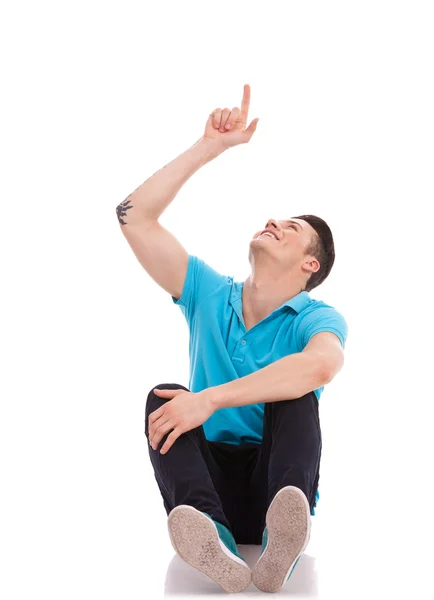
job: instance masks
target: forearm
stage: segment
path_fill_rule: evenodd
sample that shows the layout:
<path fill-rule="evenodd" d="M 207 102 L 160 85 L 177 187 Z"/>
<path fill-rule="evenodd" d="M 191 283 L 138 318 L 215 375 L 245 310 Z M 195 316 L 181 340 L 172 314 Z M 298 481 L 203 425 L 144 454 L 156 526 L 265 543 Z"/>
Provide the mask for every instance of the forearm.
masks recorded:
<path fill-rule="evenodd" d="M 315 356 L 300 352 L 286 356 L 251 374 L 218 386 L 211 387 L 202 391 L 209 397 L 216 409 L 266 402 L 270 402 L 300 398 L 307 393 L 324 385 L 329 380 L 319 360 Z"/>
<path fill-rule="evenodd" d="M 122 209 L 124 222 L 130 223 L 140 220 L 157 220 L 174 198 L 185 183 L 199 168 L 223 152 L 217 149 L 215 145 L 201 137 L 194 145 L 151 176 L 124 200 L 118 205 L 117 210 Z"/>

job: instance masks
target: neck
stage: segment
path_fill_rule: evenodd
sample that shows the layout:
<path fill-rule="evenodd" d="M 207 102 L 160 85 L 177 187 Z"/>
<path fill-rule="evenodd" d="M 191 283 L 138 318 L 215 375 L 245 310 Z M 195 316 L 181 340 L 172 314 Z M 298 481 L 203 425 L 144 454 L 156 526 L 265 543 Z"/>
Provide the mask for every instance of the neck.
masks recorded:
<path fill-rule="evenodd" d="M 284 303 L 300 293 L 304 289 L 305 283 L 296 278 L 294 273 L 292 277 L 290 271 L 283 274 L 277 275 L 272 273 L 268 270 L 255 268 L 245 282 L 243 288 L 243 311 L 249 322 L 254 324 L 264 319 L 276 309 Z"/>

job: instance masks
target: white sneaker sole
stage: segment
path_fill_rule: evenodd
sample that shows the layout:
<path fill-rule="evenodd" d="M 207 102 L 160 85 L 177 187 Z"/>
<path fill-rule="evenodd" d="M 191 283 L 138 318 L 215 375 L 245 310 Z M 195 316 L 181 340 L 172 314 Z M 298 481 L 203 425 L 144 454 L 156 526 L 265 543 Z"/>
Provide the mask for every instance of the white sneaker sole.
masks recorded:
<path fill-rule="evenodd" d="M 279 591 L 297 560 L 309 543 L 311 522 L 309 504 L 305 495 L 300 489 L 294 486 L 286 486 L 277 493 L 269 507 L 266 516 L 266 523 L 268 534 L 267 544 L 252 572 L 252 579 L 255 586 L 263 592 L 275 592 Z"/>
<path fill-rule="evenodd" d="M 244 590 L 251 584 L 251 571 L 247 564 L 227 548 L 220 539 L 217 528 L 212 520 L 204 514 L 193 507 L 188 505 L 179 505 L 172 510 L 168 517 L 168 528 L 172 546 L 183 560 L 209 577 L 227 592 L 239 592 Z"/>

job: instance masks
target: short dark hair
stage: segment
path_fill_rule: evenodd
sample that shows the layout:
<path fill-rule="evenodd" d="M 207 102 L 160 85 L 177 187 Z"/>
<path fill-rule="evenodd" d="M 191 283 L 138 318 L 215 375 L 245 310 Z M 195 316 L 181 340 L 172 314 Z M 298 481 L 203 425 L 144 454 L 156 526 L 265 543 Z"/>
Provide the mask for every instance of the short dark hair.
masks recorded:
<path fill-rule="evenodd" d="M 335 258 L 334 242 L 331 230 L 324 220 L 314 215 L 302 215 L 293 218 L 301 219 L 309 223 L 316 233 L 312 237 L 310 242 L 305 249 L 305 254 L 314 256 L 320 264 L 320 269 L 316 272 L 312 273 L 306 284 L 305 290 L 308 292 L 321 284 L 328 276 L 332 268 Z"/>

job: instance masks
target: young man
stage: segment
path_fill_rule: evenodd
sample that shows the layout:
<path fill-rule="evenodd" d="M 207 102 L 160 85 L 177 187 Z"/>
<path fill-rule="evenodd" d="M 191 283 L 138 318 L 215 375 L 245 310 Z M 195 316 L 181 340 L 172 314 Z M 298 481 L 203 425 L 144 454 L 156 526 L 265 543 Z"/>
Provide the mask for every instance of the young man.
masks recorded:
<path fill-rule="evenodd" d="M 271 219 L 254 235 L 249 248 L 250 276 L 243 282 L 236 282 L 232 276 L 222 275 L 198 257 L 188 253 L 157 220 L 187 180 L 199 168 L 230 147 L 250 141 L 259 119 L 246 127 L 251 88 L 245 84 L 241 109 L 217 109 L 209 116 L 202 139 L 144 183 L 116 208 L 121 228 L 134 253 L 149 275 L 172 296 L 172 301 L 180 307 L 189 326 L 191 366 L 189 388 L 175 383 L 159 384 L 147 394 L 145 426 L 150 458 L 168 517 L 170 543 L 184 560 L 207 575 L 228 592 L 243 591 L 252 581 L 261 591 L 276 592 L 287 580 L 309 541 L 311 520 L 319 496 L 318 485 L 322 442 L 317 402 L 324 387 L 343 366 L 343 350 L 349 329 L 343 316 L 330 305 L 309 297 L 309 292 L 327 278 L 334 261 L 333 237 L 327 224 L 317 216 L 303 215 L 280 221 Z M 261 544 L 261 555 L 252 572 L 237 549 L 237 544 Z M 228 224 L 229 233 L 238 227 Z"/>

